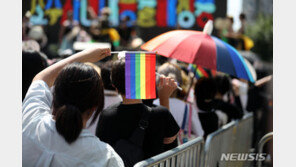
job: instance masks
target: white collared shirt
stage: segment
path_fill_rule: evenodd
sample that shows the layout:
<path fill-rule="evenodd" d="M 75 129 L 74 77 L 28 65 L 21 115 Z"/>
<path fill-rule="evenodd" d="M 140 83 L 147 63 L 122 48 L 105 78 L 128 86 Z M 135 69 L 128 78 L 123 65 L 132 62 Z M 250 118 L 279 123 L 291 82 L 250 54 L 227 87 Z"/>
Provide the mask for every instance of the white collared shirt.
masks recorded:
<path fill-rule="evenodd" d="M 22 166 L 35 166 L 42 167 L 55 166 L 64 167 L 72 166 L 111 167 L 124 166 L 121 159 L 111 146 L 101 141 L 86 129 L 83 129 L 77 140 L 70 144 L 68 144 L 60 134 L 56 131 L 55 122 L 52 118 L 51 111 L 52 95 L 49 88 L 45 82 L 41 80 L 32 83 L 23 102 L 22 111 Z"/>

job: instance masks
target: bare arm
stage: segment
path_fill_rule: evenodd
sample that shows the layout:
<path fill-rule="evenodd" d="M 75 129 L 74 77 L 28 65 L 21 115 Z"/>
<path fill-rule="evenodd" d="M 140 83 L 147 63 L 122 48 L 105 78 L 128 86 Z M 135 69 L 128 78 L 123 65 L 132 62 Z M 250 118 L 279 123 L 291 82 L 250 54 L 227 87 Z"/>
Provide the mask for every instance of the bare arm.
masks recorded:
<path fill-rule="evenodd" d="M 33 81 L 38 80 L 42 80 L 47 83 L 48 86 L 51 87 L 62 68 L 69 64 L 73 63 L 74 62 L 96 62 L 110 55 L 110 49 L 105 49 L 93 48 L 95 49 L 90 49 L 82 51 L 71 56 L 67 58 L 56 63 L 40 72 L 34 77 Z"/>
<path fill-rule="evenodd" d="M 163 143 L 165 144 L 169 144 L 173 142 L 177 137 L 178 133 L 176 135 L 172 137 L 164 138 Z"/>
<path fill-rule="evenodd" d="M 174 91 L 175 91 L 177 87 L 177 83 L 171 78 L 162 76 L 161 75 L 160 80 L 158 87 L 158 93 L 160 104 L 161 105 L 169 109 L 169 98 Z"/>

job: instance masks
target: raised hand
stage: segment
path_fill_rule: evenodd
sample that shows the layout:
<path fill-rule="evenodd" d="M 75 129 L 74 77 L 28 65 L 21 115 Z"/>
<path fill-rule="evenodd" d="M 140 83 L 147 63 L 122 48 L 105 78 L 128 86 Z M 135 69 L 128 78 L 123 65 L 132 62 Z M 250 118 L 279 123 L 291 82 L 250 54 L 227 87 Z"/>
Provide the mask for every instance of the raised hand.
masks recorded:
<path fill-rule="evenodd" d="M 158 86 L 157 84 L 158 90 L 158 94 L 160 102 L 160 105 L 167 107 L 169 110 L 169 98 L 172 94 L 177 88 L 177 82 L 173 81 L 175 80 L 169 77 L 166 77 L 162 75 L 161 75 L 159 79 L 160 80 Z"/>

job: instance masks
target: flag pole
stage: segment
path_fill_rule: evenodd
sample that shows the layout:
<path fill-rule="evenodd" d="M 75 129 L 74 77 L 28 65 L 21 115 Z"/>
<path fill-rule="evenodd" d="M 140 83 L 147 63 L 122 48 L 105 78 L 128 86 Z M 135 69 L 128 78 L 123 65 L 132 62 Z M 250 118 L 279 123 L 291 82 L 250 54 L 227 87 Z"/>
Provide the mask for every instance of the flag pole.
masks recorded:
<path fill-rule="evenodd" d="M 151 53 L 149 54 L 155 53 L 156 55 L 156 52 L 151 51 L 153 52 L 149 51 L 112 51 L 111 54 L 117 54 L 122 52 L 129 53 Z"/>

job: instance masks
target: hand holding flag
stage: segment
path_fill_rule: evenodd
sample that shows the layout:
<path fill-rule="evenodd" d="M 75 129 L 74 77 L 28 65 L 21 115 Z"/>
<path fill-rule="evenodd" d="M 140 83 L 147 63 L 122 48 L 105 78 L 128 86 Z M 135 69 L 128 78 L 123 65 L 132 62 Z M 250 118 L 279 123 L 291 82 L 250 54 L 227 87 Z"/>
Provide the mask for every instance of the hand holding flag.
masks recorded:
<path fill-rule="evenodd" d="M 163 76 L 165 75 L 160 75 L 158 87 L 158 94 L 159 98 L 169 98 L 172 94 L 177 88 L 178 86 L 177 87 L 177 82 L 174 81 L 174 79 L 167 77 Z"/>
<path fill-rule="evenodd" d="M 113 53 L 118 53 L 118 59 L 125 59 L 125 89 L 127 99 L 152 99 L 156 98 L 156 91 L 155 86 L 156 82 L 156 75 L 160 76 L 161 75 L 155 72 L 156 61 L 156 57 L 155 52 L 131 52 L 124 51 L 120 52 L 110 52 Z M 174 91 L 177 87 L 180 90 L 182 90 L 174 80 L 168 77 L 161 77 L 161 83 L 159 84 L 159 88 L 162 92 L 160 96 L 165 96 L 169 97 Z"/>

